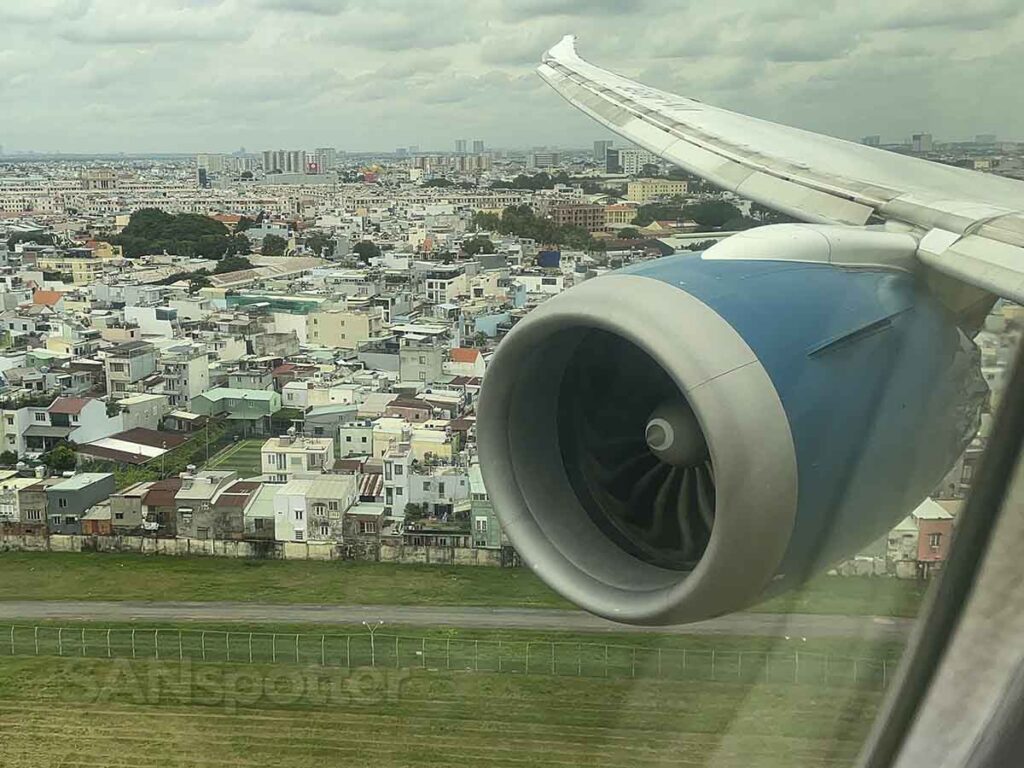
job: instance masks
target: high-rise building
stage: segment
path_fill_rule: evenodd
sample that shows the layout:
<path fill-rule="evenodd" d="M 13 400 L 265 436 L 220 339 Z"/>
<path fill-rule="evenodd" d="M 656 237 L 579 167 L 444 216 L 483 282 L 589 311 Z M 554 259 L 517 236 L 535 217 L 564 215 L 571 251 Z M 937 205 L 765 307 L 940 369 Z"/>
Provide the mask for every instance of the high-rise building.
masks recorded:
<path fill-rule="evenodd" d="M 215 154 L 203 153 L 197 155 L 196 160 L 197 168 L 206 170 L 208 174 L 217 174 L 222 173 L 225 169 L 228 158 L 222 154 Z"/>
<path fill-rule="evenodd" d="M 639 149 L 623 149 L 607 148 L 606 153 L 606 172 L 611 173 L 631 175 L 637 175 L 641 173 L 646 165 L 656 164 L 658 160 L 657 156 L 645 150 Z"/>
<path fill-rule="evenodd" d="M 479 140 L 474 140 L 472 145 L 473 149 L 472 148 L 473 153 L 478 154 L 485 152 L 485 144 L 483 140 Z"/>
<path fill-rule="evenodd" d="M 302 150 L 264 150 L 262 154 L 264 173 L 305 173 L 307 169 L 306 152 Z"/>
<path fill-rule="evenodd" d="M 465 139 L 455 139 L 455 152 L 459 154 L 463 154 L 466 152 L 467 142 Z"/>
<path fill-rule="evenodd" d="M 308 168 L 311 172 L 322 173 L 333 170 L 337 164 L 337 149 L 330 147 L 316 148 L 311 162 L 315 165 L 315 171 L 313 167 Z"/>
<path fill-rule="evenodd" d="M 929 133 L 918 133 L 911 136 L 912 150 L 915 152 L 929 152 L 933 150 L 933 136 Z"/>
<path fill-rule="evenodd" d="M 561 156 L 559 152 L 555 151 L 535 151 L 530 156 L 530 166 L 534 168 L 549 168 L 558 166 L 561 161 Z"/>
<path fill-rule="evenodd" d="M 595 141 L 593 147 L 593 157 L 595 162 L 603 164 L 606 160 L 607 151 L 613 146 L 613 142 L 609 140 L 601 140 L 599 141 Z"/>
<path fill-rule="evenodd" d="M 880 135 L 869 135 L 862 138 L 861 141 L 862 145 L 877 147 L 881 145 L 881 139 Z"/>

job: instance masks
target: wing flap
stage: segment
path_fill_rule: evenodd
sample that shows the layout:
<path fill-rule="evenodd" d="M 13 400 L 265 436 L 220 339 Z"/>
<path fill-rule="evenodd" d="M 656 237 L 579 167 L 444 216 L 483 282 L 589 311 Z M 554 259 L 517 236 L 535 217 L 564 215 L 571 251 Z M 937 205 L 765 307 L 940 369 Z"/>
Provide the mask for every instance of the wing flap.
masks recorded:
<path fill-rule="evenodd" d="M 938 271 L 969 284 L 1024 305 L 1024 272 L 1020 269 L 1024 262 L 1024 248 L 1007 244 L 976 235 L 969 235 L 957 238 L 954 234 L 935 230 L 922 240 L 917 255 L 922 262 Z M 934 246 L 944 242 L 953 241 L 945 248 Z M 936 232 L 939 236 L 933 237 Z"/>

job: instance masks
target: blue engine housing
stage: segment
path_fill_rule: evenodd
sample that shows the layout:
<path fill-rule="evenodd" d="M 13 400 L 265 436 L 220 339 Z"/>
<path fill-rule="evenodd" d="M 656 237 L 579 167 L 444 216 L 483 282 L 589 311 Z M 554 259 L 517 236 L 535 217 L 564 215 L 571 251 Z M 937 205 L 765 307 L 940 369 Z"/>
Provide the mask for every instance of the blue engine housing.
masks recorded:
<path fill-rule="evenodd" d="M 774 586 L 784 587 L 876 540 L 932 492 L 975 434 L 987 395 L 976 347 L 959 328 L 955 317 L 911 273 L 893 269 L 779 261 L 704 260 L 697 256 L 678 256 L 647 262 L 620 272 L 660 280 L 698 298 L 728 322 L 754 351 L 774 385 L 790 425 L 798 466 L 798 504 L 793 533 Z"/>

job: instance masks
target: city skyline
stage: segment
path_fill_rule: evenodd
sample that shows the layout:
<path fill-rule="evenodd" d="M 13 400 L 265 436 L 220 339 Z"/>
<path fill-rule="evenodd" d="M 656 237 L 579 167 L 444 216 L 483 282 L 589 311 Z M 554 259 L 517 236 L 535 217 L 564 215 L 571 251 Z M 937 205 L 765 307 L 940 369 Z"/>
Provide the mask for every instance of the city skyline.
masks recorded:
<path fill-rule="evenodd" d="M 740 0 L 710 7 L 646 2 L 481 2 L 468 9 L 458 4 L 304 0 L 141 2 L 128 6 L 103 0 L 49 0 L 22 7 L 0 7 L 0 22 L 9 30 L 0 53 L 7 76 L 0 88 L 10 118 L 0 138 L 6 151 L 82 153 L 230 152 L 242 144 L 251 148 L 333 146 L 352 151 L 389 151 L 398 146 L 451 147 L 454 138 L 483 139 L 488 147 L 582 146 L 607 137 L 586 118 L 569 112 L 533 72 L 543 50 L 566 32 L 578 33 L 582 53 L 644 82 L 728 108 L 851 139 L 875 133 L 894 141 L 926 129 L 940 140 L 967 140 L 985 132 L 1015 140 L 1022 110 L 1012 90 L 1021 57 L 1022 9 L 1007 0 L 984 0 L 966 8 L 934 9 L 919 1 L 862 3 L 811 19 L 796 2 L 756 3 Z"/>

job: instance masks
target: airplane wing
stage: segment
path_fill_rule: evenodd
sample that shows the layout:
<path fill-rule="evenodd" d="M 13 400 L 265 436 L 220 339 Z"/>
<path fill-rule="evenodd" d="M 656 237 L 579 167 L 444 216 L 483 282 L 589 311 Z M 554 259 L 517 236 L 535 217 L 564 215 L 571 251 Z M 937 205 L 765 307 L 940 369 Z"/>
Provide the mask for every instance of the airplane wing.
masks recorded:
<path fill-rule="evenodd" d="M 570 103 L 631 142 L 723 188 L 810 223 L 858 225 L 882 221 L 904 226 L 919 238 L 917 257 L 925 264 L 956 279 L 1013 301 L 1024 302 L 1024 182 L 934 163 L 738 114 L 640 84 L 586 62 L 576 53 L 574 36 L 566 36 L 545 54 L 537 72 Z"/>

